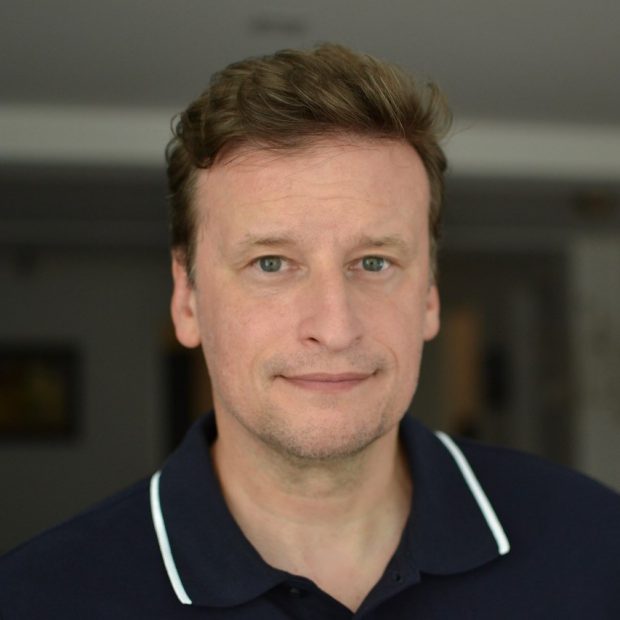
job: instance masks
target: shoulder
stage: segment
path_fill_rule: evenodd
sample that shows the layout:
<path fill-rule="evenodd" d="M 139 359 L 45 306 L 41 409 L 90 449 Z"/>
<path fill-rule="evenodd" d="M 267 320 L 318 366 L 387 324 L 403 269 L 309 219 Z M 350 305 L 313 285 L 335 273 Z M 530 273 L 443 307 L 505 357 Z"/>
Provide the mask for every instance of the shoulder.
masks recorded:
<path fill-rule="evenodd" d="M 93 608 L 93 597 L 100 601 L 108 597 L 109 610 L 114 609 L 114 599 L 134 588 L 140 588 L 137 573 L 148 581 L 147 570 L 158 572 L 161 563 L 151 520 L 149 504 L 148 481 L 145 480 L 103 502 L 91 509 L 39 535 L 0 558 L 0 618 L 34 617 L 41 612 L 45 618 L 62 617 L 64 601 L 70 601 L 76 614 Z"/>
<path fill-rule="evenodd" d="M 497 562 L 493 563 L 478 584 L 485 583 L 485 591 L 492 591 L 496 600 L 512 609 L 513 617 L 613 618 L 620 617 L 620 494 L 580 473 L 526 453 L 457 439 L 456 442 L 481 486 L 509 541 L 510 551 Z M 463 579 L 463 596 L 471 596 L 476 584 Z"/>
<path fill-rule="evenodd" d="M 582 582 L 592 581 L 592 591 L 602 589 L 608 592 L 617 591 L 617 581 L 620 577 L 620 494 L 581 473 L 532 455 L 513 450 L 486 445 L 467 440 L 456 440 L 479 481 L 505 530 L 512 547 L 508 564 L 527 563 L 532 577 L 540 570 L 567 577 L 565 583 L 571 583 L 575 575 L 581 575 Z M 587 575 L 582 569 L 588 566 Z"/>
<path fill-rule="evenodd" d="M 520 512 L 530 507 L 535 511 L 537 506 L 541 506 L 547 511 L 560 510 L 565 513 L 568 506 L 574 507 L 570 514 L 563 514 L 564 518 L 580 518 L 587 514 L 588 521 L 592 522 L 593 510 L 605 515 L 620 516 L 620 494 L 587 476 L 567 467 L 556 464 L 541 457 L 511 449 L 488 445 L 469 440 L 457 439 L 457 443 L 484 487 L 487 493 L 493 495 L 496 501 Z"/>
<path fill-rule="evenodd" d="M 143 481 L 111 497 L 68 520 L 47 530 L 12 550 L 0 559 L 0 570 L 4 570 L 7 566 L 14 566 L 34 555 L 56 563 L 67 549 L 77 548 L 84 551 L 90 550 L 104 542 L 98 534 L 107 533 L 105 546 L 109 546 L 109 536 L 117 540 L 145 515 L 148 504 L 146 481 Z M 109 527 L 113 521 L 114 527 Z"/>

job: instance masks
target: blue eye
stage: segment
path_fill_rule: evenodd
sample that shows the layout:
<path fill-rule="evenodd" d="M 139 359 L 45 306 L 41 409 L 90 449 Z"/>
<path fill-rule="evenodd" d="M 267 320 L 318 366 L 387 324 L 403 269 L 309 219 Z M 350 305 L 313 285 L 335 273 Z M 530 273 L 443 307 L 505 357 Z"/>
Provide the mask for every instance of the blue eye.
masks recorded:
<path fill-rule="evenodd" d="M 282 267 L 283 259 L 277 256 L 265 256 L 258 259 L 258 265 L 262 271 L 271 273 L 280 271 Z"/>
<path fill-rule="evenodd" d="M 384 257 L 376 256 L 367 256 L 362 259 L 362 265 L 363 269 L 367 271 L 378 272 L 383 270 L 387 266 L 387 262 Z"/>

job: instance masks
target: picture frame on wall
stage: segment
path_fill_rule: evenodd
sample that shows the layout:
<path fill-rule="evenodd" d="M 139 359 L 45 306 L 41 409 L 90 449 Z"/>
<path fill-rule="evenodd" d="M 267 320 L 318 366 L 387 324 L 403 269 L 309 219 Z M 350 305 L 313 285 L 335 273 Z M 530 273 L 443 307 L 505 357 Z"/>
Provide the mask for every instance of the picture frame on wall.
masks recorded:
<path fill-rule="evenodd" d="M 0 440 L 68 438 L 76 434 L 77 428 L 80 369 L 80 358 L 77 348 L 71 345 L 57 345 L 22 343 L 0 344 Z"/>

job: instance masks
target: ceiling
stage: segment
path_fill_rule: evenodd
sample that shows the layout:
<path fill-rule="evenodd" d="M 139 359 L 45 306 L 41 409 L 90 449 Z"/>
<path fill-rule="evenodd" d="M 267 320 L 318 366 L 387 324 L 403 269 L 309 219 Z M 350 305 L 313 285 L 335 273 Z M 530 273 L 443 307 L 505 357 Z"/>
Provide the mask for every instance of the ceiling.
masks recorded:
<path fill-rule="evenodd" d="M 620 3 L 616 0 L 510 0 L 394 0 L 382 2 L 375 0 L 210 0 L 64 0 L 46 1 L 4 0 L 0 6 L 1 84 L 0 129 L 13 130 L 11 148 L 18 152 L 20 141 L 29 139 L 19 123 L 34 127 L 32 117 L 19 116 L 18 110 L 37 110 L 38 118 L 51 119 L 63 109 L 124 111 L 125 116 L 165 110 L 166 114 L 180 109 L 205 86 L 211 73 L 232 61 L 284 47 L 306 47 L 321 41 L 337 41 L 390 60 L 417 74 L 434 78 L 445 89 L 457 119 L 484 123 L 490 137 L 509 126 L 515 136 L 525 124 L 534 139 L 538 134 L 536 127 L 558 127 L 563 136 L 574 125 L 603 137 L 614 134 L 601 159 L 603 163 L 620 143 Z M 43 141 L 46 134 L 41 128 L 32 140 Z M 8 145 L 0 156 L 10 156 Z"/>

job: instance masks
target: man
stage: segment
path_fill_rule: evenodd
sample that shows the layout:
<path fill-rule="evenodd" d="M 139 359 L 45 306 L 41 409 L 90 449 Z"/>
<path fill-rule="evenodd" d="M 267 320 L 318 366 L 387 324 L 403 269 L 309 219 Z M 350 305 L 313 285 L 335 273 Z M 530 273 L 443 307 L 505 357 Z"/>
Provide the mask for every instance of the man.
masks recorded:
<path fill-rule="evenodd" d="M 152 478 L 8 555 L 0 566 L 1 618 L 207 618 L 211 619 L 346 618 L 620 618 L 620 498 L 594 482 L 531 457 L 433 434 L 405 414 L 416 389 L 423 344 L 439 330 L 439 299 L 434 277 L 445 160 L 438 141 L 449 120 L 439 92 L 431 85 L 421 88 L 396 68 L 338 46 L 324 45 L 310 52 L 289 51 L 232 65 L 214 77 L 208 90 L 182 114 L 168 152 L 172 210 L 174 292 L 170 309 L 180 343 L 203 349 L 212 384 L 215 411 L 191 429 L 184 443 Z"/>

